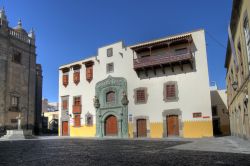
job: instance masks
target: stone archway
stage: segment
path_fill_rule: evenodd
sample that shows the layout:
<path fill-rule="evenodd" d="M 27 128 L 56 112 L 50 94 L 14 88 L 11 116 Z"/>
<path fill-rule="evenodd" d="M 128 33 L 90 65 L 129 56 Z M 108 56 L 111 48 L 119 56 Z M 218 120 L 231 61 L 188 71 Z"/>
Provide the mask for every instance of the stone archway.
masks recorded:
<path fill-rule="evenodd" d="M 180 109 L 171 109 L 163 111 L 162 115 L 163 117 L 163 137 L 168 137 L 168 134 L 173 133 L 173 136 L 181 136 L 181 137 L 183 136 L 183 132 L 182 117 L 182 111 L 181 113 Z M 176 130 L 170 131 L 172 132 L 168 131 L 169 130 L 171 126 L 167 126 L 169 125 L 173 125 L 177 127 Z M 171 119 L 172 123 L 169 122 Z M 177 130 L 179 131 L 176 131 Z"/>
<path fill-rule="evenodd" d="M 126 79 L 122 78 L 110 76 L 102 81 L 101 81 L 96 84 L 96 99 L 95 97 L 96 105 L 95 103 L 96 111 L 96 136 L 98 137 L 102 137 L 106 136 L 106 129 L 110 130 L 110 133 L 107 134 L 110 135 L 119 137 L 126 138 L 128 137 L 128 113 L 127 102 L 124 102 L 124 96 L 126 96 L 127 92 L 127 84 Z M 115 123 L 117 124 L 117 131 L 115 134 L 114 130 L 115 132 L 114 126 L 106 126 L 106 123 Z M 111 117 L 111 121 L 105 121 L 110 118 Z M 115 122 L 114 117 L 116 118 L 116 122 Z"/>

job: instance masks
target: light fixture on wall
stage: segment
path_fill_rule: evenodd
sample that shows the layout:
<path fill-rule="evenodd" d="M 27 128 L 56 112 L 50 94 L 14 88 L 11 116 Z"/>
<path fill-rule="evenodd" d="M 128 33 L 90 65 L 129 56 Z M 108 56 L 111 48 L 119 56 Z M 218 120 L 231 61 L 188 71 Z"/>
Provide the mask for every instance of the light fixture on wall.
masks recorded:
<path fill-rule="evenodd" d="M 232 84 L 232 86 L 235 92 L 237 90 L 238 86 L 238 82 L 236 81 L 235 80 Z"/>

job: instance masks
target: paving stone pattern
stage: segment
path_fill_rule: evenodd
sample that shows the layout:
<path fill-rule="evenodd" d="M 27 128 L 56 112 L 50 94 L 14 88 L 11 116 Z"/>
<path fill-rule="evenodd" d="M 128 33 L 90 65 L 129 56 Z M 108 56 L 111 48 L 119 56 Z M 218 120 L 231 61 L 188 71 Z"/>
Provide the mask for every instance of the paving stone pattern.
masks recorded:
<path fill-rule="evenodd" d="M 190 142 L 180 141 L 152 140 L 105 140 L 83 139 L 48 139 L 46 140 L 34 140 L 12 141 L 0 141 L 0 165 L 13 165 L 17 166 L 41 165 L 45 166 L 56 165 L 77 166 L 94 165 L 103 166 L 120 165 L 131 166 L 148 165 L 152 166 L 159 165 L 238 165 L 250 165 L 250 155 L 248 154 L 227 153 L 184 150 L 172 149 L 171 147 L 182 144 L 187 144 Z"/>

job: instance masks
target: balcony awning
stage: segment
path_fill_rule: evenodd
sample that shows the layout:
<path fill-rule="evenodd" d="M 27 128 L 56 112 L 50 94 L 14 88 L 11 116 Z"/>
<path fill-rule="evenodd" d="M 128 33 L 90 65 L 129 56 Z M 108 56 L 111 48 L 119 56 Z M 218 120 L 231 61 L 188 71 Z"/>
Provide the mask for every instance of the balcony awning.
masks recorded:
<path fill-rule="evenodd" d="M 185 35 L 181 35 L 169 37 L 157 40 L 155 40 L 151 41 L 138 44 L 130 46 L 131 49 L 136 51 L 137 50 L 150 47 L 151 46 L 155 46 L 167 44 L 170 44 L 174 42 L 179 41 L 186 40 L 190 42 L 192 41 L 192 36 L 191 34 L 187 34 Z"/>

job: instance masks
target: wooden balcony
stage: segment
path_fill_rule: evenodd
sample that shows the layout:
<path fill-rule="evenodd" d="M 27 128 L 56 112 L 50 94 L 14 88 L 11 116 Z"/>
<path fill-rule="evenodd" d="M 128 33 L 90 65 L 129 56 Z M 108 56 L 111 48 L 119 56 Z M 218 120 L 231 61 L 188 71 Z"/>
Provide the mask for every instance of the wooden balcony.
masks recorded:
<path fill-rule="evenodd" d="M 73 112 L 72 110 L 73 114 L 81 114 L 81 110 L 82 106 L 80 105 L 73 105 Z"/>
<path fill-rule="evenodd" d="M 170 55 L 168 54 L 162 55 L 158 55 L 145 57 L 134 59 L 133 64 L 134 62 L 134 70 L 143 70 L 147 68 L 155 68 L 160 67 L 162 68 L 166 66 L 170 66 L 172 69 L 173 71 L 173 66 L 176 65 L 180 65 L 180 66 L 183 71 L 183 64 L 190 64 L 191 68 L 193 68 L 193 56 L 191 52 L 185 52 L 187 53 L 175 54 Z"/>

